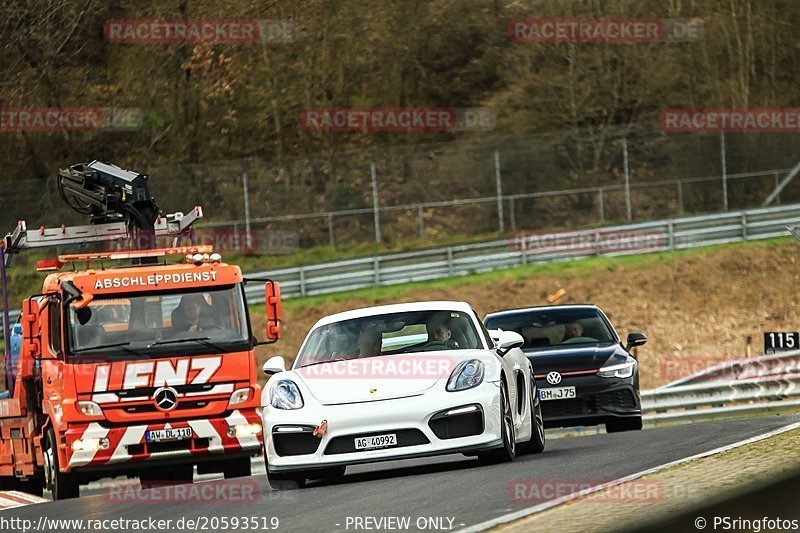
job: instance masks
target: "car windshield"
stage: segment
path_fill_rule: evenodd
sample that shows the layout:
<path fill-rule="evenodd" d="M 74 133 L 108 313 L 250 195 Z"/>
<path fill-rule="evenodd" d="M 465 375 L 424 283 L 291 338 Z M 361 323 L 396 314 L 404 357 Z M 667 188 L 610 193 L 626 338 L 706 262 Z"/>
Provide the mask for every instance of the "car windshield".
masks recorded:
<path fill-rule="evenodd" d="M 129 295 L 94 299 L 82 309 L 69 308 L 67 324 L 70 353 L 77 356 L 90 355 L 130 356 L 165 355 L 172 353 L 203 353 L 249 349 L 250 338 L 241 286 L 236 286 L 191 292 Z"/>
<path fill-rule="evenodd" d="M 524 340 L 523 349 L 531 349 L 564 345 L 597 344 L 613 342 L 614 336 L 607 323 L 596 309 L 584 308 L 573 308 L 571 309 L 549 309 L 521 311 L 488 317 L 485 321 L 486 327 L 490 329 L 500 329 L 506 331 L 514 331 L 520 334 Z"/>
<path fill-rule="evenodd" d="M 469 315 L 462 311 L 415 311 L 377 315 L 361 318 L 340 321 L 318 327 L 310 333 L 295 363 L 295 368 L 325 362 L 402 353 L 482 348 L 476 329 Z"/>

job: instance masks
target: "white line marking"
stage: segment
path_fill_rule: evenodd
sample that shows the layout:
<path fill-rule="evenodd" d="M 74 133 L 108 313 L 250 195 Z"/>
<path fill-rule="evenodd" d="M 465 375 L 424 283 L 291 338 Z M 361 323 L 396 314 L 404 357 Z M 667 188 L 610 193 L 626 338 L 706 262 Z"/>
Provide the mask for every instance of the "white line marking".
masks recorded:
<path fill-rule="evenodd" d="M 645 470 L 599 485 L 546 502 L 510 513 L 458 530 L 462 533 L 479 532 L 535 514 L 561 505 L 570 501 L 587 496 L 593 493 L 650 475 L 672 467 L 728 451 L 739 447 L 757 442 L 780 434 L 800 428 L 800 421 L 769 432 L 705 452 L 667 463 Z"/>

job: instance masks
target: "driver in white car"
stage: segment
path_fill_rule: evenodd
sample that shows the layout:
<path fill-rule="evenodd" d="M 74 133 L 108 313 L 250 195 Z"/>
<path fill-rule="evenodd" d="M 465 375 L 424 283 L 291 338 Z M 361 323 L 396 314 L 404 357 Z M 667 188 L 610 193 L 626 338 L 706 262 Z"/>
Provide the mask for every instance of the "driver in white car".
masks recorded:
<path fill-rule="evenodd" d="M 426 324 L 426 328 L 428 336 L 428 344 L 437 342 L 446 344 L 449 348 L 458 348 L 458 343 L 454 340 L 452 340 L 452 331 L 447 322 L 447 318 L 441 315 L 437 315 Z"/>

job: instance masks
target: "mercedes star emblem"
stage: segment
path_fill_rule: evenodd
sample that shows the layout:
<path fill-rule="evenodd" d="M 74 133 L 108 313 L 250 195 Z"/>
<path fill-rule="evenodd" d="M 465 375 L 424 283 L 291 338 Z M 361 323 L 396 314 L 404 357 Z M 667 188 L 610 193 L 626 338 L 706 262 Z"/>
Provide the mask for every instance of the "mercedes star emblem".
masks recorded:
<path fill-rule="evenodd" d="M 157 408 L 162 411 L 172 411 L 177 405 L 177 391 L 171 387 L 163 387 L 156 390 L 153 397 Z"/>

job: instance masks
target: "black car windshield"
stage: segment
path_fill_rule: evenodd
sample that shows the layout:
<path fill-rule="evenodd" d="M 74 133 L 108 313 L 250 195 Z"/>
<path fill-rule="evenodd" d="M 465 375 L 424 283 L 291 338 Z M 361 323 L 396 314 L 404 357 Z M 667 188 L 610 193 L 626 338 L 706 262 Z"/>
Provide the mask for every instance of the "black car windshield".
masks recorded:
<path fill-rule="evenodd" d="M 340 321 L 318 327 L 311 332 L 300 353 L 295 364 L 295 368 L 326 362 L 401 353 L 482 348 L 476 329 L 469 315 L 459 311 L 436 311 L 432 310 L 373 315 L 367 317 Z"/>
<path fill-rule="evenodd" d="M 506 331 L 514 331 L 520 334 L 525 342 L 522 349 L 530 349 L 566 345 L 589 344 L 600 344 L 614 341 L 614 335 L 604 319 L 597 310 L 589 308 L 575 308 L 551 309 L 532 310 L 504 313 L 500 315 L 490 316 L 485 320 L 486 327 L 490 329 L 500 329 Z"/>
<path fill-rule="evenodd" d="M 250 339 L 242 289 L 239 285 L 192 292 L 132 294 L 110 298 L 95 298 L 83 309 L 70 308 L 67 317 L 69 353 L 76 356 L 99 355 L 123 358 L 134 356 L 165 355 L 177 353 L 205 353 L 249 349 Z"/>

